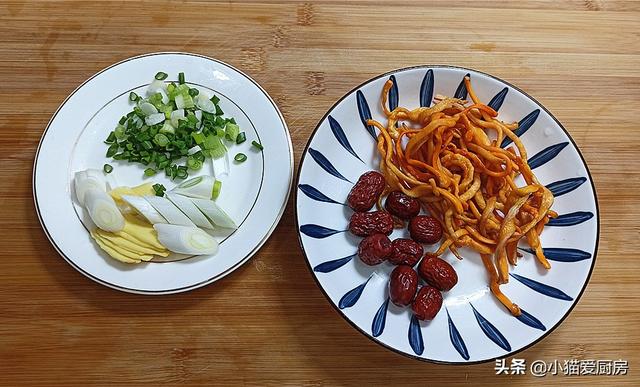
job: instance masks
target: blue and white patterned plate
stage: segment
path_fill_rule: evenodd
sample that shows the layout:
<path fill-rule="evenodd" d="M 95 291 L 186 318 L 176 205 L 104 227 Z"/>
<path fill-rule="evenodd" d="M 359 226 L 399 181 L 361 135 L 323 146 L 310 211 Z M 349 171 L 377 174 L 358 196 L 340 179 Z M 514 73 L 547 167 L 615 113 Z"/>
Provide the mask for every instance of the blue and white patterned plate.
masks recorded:
<path fill-rule="evenodd" d="M 318 124 L 305 150 L 299 170 L 296 198 L 296 212 L 300 243 L 316 281 L 337 311 L 363 334 L 390 349 L 416 359 L 451 364 L 466 364 L 487 361 L 511 355 L 538 342 L 560 324 L 576 304 L 585 289 L 595 262 L 599 230 L 598 210 L 594 186 L 585 162 L 572 139 L 559 122 L 539 103 L 516 87 L 493 76 L 472 70 L 448 66 L 429 66 L 402 69 L 378 76 L 353 90 L 338 101 Z M 363 172 L 378 168 L 379 159 L 375 146 L 376 131 L 363 123 L 370 117 L 386 123 L 380 104 L 380 94 L 384 83 L 390 78 L 394 84 L 389 93 L 389 108 L 427 106 L 437 94 L 466 98 L 467 92 L 461 80 L 469 73 L 477 96 L 498 111 L 500 120 L 520 123 L 517 133 L 524 143 L 530 156 L 529 162 L 540 181 L 553 191 L 556 197 L 553 208 L 560 216 L 549 223 L 541 237 L 545 252 L 552 265 L 550 272 L 543 269 L 524 245 L 521 251 L 524 255 L 510 272 L 510 282 L 501 288 L 524 311 L 520 317 L 513 317 L 489 292 L 487 274 L 477 253 L 462 249 L 464 258 L 461 262 L 450 254 L 442 256 L 457 270 L 459 281 L 455 288 L 444 294 L 443 308 L 432 322 L 420 322 L 413 317 L 409 308 L 399 308 L 389 302 L 387 292 L 389 273 L 394 267 L 386 262 L 373 268 L 365 265 L 355 255 L 359 239 L 345 232 L 352 212 L 344 203 L 353 184 Z M 406 236 L 406 230 L 395 230 L 391 238 Z"/>

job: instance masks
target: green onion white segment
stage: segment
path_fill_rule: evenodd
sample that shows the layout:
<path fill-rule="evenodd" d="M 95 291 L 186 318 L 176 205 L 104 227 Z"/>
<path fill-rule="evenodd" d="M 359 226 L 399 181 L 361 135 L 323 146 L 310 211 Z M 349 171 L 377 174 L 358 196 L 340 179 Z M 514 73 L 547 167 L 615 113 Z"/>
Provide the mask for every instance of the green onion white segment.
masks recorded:
<path fill-rule="evenodd" d="M 126 224 L 123 216 L 114 201 L 112 197 L 103 190 L 95 188 L 91 188 L 84 193 L 84 204 L 93 222 L 102 230 L 110 232 L 117 232 L 122 230 Z"/>
<path fill-rule="evenodd" d="M 167 223 L 167 220 L 145 199 L 143 197 L 131 195 L 122 195 L 122 200 L 127 204 L 134 209 L 147 220 L 151 224 L 163 223 Z"/>
<path fill-rule="evenodd" d="M 166 193 L 166 197 L 179 209 L 197 226 L 207 229 L 214 229 L 214 226 L 208 219 L 188 197 L 179 194 L 173 193 Z"/>
<path fill-rule="evenodd" d="M 195 227 L 195 225 L 188 216 L 181 211 L 168 199 L 164 197 L 154 196 L 144 196 L 144 200 L 145 199 L 166 219 L 169 224 Z"/>
<path fill-rule="evenodd" d="M 173 188 L 171 192 L 185 196 L 199 198 L 207 199 L 211 199 L 213 195 L 212 196 L 213 189 L 216 179 L 211 176 L 205 175 L 203 176 L 199 176 L 185 181 Z"/>
<path fill-rule="evenodd" d="M 208 219 L 212 221 L 216 226 L 224 228 L 237 229 L 238 227 L 236 224 L 214 201 L 210 200 L 195 198 L 191 198 L 191 201 L 206 215 Z"/>
<path fill-rule="evenodd" d="M 94 169 L 88 169 L 88 170 L 76 172 L 74 176 L 74 181 L 76 197 L 80 204 L 87 209 L 89 216 L 96 226 L 103 230 L 113 232 L 121 231 L 124 227 L 125 222 L 123 217 L 114 201 L 106 191 L 107 185 L 106 180 L 102 171 Z"/>
<path fill-rule="evenodd" d="M 106 192 L 107 184 L 103 172 L 95 169 L 88 169 L 86 170 L 76 172 L 74 176 L 74 185 L 76 197 L 79 203 L 84 206 L 85 194 L 89 189 L 98 189 Z"/>
<path fill-rule="evenodd" d="M 167 224 L 157 224 L 153 226 L 157 233 L 159 242 L 169 250 L 178 253 L 200 255 L 208 254 L 212 255 L 218 252 L 218 243 L 213 237 L 197 227 L 192 227 Z"/>

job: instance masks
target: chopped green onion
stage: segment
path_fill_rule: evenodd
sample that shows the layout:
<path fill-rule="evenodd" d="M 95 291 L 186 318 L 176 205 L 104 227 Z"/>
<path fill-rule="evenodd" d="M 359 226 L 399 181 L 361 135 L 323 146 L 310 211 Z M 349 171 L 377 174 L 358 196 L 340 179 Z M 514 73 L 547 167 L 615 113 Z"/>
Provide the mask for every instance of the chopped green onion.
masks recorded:
<path fill-rule="evenodd" d="M 246 136 L 245 132 L 240 132 L 236 138 L 236 144 L 240 144 L 246 141 Z"/>
<path fill-rule="evenodd" d="M 262 151 L 264 148 L 261 144 L 255 141 L 252 141 L 252 146 L 253 146 L 259 150 Z"/>
<path fill-rule="evenodd" d="M 159 130 L 159 133 L 166 134 L 173 134 L 175 133 L 175 129 L 169 123 L 165 121 L 163 125 Z"/>
<path fill-rule="evenodd" d="M 178 74 L 178 78 L 179 84 L 184 84 L 185 82 L 185 76 L 183 72 L 181 72 Z"/>
<path fill-rule="evenodd" d="M 104 172 L 107 173 L 107 174 L 112 172 L 113 168 L 110 164 L 104 164 L 103 169 Z"/>
<path fill-rule="evenodd" d="M 144 149 L 150 150 L 153 149 L 153 144 L 148 140 L 144 141 L 143 141 L 142 145 Z"/>
<path fill-rule="evenodd" d="M 202 133 L 195 133 L 195 132 L 191 134 L 191 136 L 194 140 L 196 144 L 200 145 L 204 143 L 205 139 L 205 135 Z"/>
<path fill-rule="evenodd" d="M 239 134 L 239 128 L 238 124 L 228 123 L 225 129 L 226 129 L 225 133 L 227 139 L 234 142 L 236 141 Z"/>
<path fill-rule="evenodd" d="M 159 184 L 154 184 L 152 187 L 157 197 L 158 196 L 163 196 L 166 189 L 163 185 L 158 183 Z"/>
<path fill-rule="evenodd" d="M 112 157 L 116 154 L 119 149 L 119 145 L 117 144 L 112 144 L 108 149 L 106 155 L 106 157 Z"/>
<path fill-rule="evenodd" d="M 112 144 L 114 143 L 116 139 L 114 131 L 111 131 L 109 135 L 105 141 L 103 141 L 107 144 Z"/>
<path fill-rule="evenodd" d="M 218 180 L 217 179 L 213 185 L 212 192 L 211 196 L 213 200 L 217 199 L 220 194 L 222 183 L 222 181 Z"/>
<path fill-rule="evenodd" d="M 168 76 L 169 75 L 163 72 L 159 72 L 155 75 L 155 79 L 158 80 L 163 80 L 167 78 Z"/>
<path fill-rule="evenodd" d="M 247 160 L 247 156 L 246 155 L 242 153 L 239 153 L 235 155 L 234 159 L 236 162 L 241 163 Z"/>
<path fill-rule="evenodd" d="M 205 161 L 205 157 L 202 151 L 198 151 L 192 155 L 192 157 L 199 161 L 203 162 Z"/>
<path fill-rule="evenodd" d="M 187 121 L 194 124 L 198 122 L 198 120 L 196 116 L 191 112 L 189 112 L 186 118 L 187 118 Z"/>
<path fill-rule="evenodd" d="M 125 127 L 121 125 L 118 125 L 114 131 L 114 136 L 119 140 L 123 139 L 125 136 Z"/>
<path fill-rule="evenodd" d="M 189 92 L 188 92 L 190 96 L 195 97 L 199 94 L 199 90 L 195 88 L 193 88 L 189 89 Z"/>
<path fill-rule="evenodd" d="M 124 125 L 124 124 L 127 120 L 127 116 L 123 116 L 119 121 L 119 125 Z"/>
<path fill-rule="evenodd" d="M 133 102 L 137 102 L 140 97 L 134 92 L 130 92 L 129 96 L 129 100 Z"/>
<path fill-rule="evenodd" d="M 198 170 L 202 168 L 203 164 L 203 162 L 196 158 L 192 155 L 193 156 L 189 156 L 187 160 L 187 167 L 192 170 Z"/>
<path fill-rule="evenodd" d="M 215 95 L 210 98 L 211 102 L 213 102 L 216 106 L 219 103 L 220 99 L 220 98 Z"/>
<path fill-rule="evenodd" d="M 218 106 L 220 105 L 215 105 L 216 108 L 215 115 L 220 116 L 224 114 L 224 113 L 220 107 Z"/>
<path fill-rule="evenodd" d="M 162 147 L 166 146 L 169 142 L 169 140 L 167 136 L 161 133 L 159 133 L 155 135 L 154 139 L 154 143 Z"/>
<path fill-rule="evenodd" d="M 144 175 L 147 176 L 152 176 L 156 174 L 158 172 L 154 169 L 152 168 L 148 168 L 144 170 Z"/>
<path fill-rule="evenodd" d="M 176 174 L 176 178 L 181 179 L 185 179 L 188 177 L 188 173 L 187 170 L 182 169 L 178 169 Z"/>

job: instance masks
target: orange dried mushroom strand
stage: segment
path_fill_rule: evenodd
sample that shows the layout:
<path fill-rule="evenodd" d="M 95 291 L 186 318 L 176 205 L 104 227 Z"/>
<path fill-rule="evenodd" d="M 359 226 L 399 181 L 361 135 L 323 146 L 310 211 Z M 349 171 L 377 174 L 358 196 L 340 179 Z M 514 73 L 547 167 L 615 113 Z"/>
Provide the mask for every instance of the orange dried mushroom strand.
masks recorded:
<path fill-rule="evenodd" d="M 367 124 L 372 125 L 380 131 L 377 142 L 377 149 L 381 156 L 379 168 L 385 177 L 388 187 L 385 194 L 392 190 L 399 190 L 419 200 L 425 209 L 443 225 L 445 238 L 435 254 L 441 254 L 448 249 L 461 259 L 458 248 L 466 246 L 480 253 L 488 273 L 490 290 L 513 315 L 520 315 L 520 309 L 500 289 L 500 285 L 508 282 L 509 265 L 516 265 L 520 255 L 517 250 L 518 243 L 523 237 L 534 251 L 537 259 L 547 270 L 551 267 L 541 247 L 539 236 L 549 219 L 557 215 L 550 208 L 554 199 L 552 193 L 538 181 L 528 164 L 526 150 L 516 134 L 517 123 L 505 123 L 498 120 L 496 111 L 478 100 L 468 77 L 463 80 L 472 103 L 460 99 L 438 96 L 435 105 L 411 110 L 401 107 L 390 111 L 387 106 L 387 95 L 393 84 L 389 79 L 382 89 L 382 107 L 387 119 L 386 125 L 375 120 L 368 120 Z M 514 145 L 506 150 L 499 147 L 505 137 L 511 139 Z M 526 184 L 520 187 L 514 182 L 521 175 Z M 495 132 L 495 139 L 491 139 L 490 132 Z"/>

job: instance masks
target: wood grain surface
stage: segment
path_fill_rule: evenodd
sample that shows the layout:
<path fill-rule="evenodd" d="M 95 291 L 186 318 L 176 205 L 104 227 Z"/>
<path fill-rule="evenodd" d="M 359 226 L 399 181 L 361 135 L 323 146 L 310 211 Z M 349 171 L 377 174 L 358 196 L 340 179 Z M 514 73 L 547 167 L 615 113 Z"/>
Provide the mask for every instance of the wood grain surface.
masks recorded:
<path fill-rule="evenodd" d="M 0 4 L 0 193 L 0 385 L 78 385 L 122 383 L 236 385 L 495 385 L 640 385 L 639 219 L 640 184 L 638 106 L 640 99 L 640 1 L 420 1 L 224 2 L 185 1 L 181 2 L 21 2 L 4 0 Z M 298 245 L 292 200 L 273 236 L 251 261 L 229 276 L 212 285 L 185 294 L 151 297 L 119 293 L 88 280 L 59 257 L 40 228 L 32 198 L 31 175 L 36 146 L 48 121 L 62 100 L 80 83 L 104 67 L 128 57 L 154 51 L 187 51 L 215 57 L 238 67 L 256 79 L 275 98 L 288 123 L 293 140 L 296 164 L 314 126 L 336 99 L 368 78 L 395 68 L 421 64 L 454 64 L 491 73 L 521 87 L 550 109 L 566 127 L 582 151 L 595 180 L 601 212 L 601 235 L 596 267 L 587 290 L 572 314 L 546 339 L 516 356 L 527 360 L 628 359 L 629 375 L 612 377 L 496 376 L 493 363 L 470 366 L 448 366 L 419 362 L 388 351 L 362 336 L 334 311 L 313 280 Z"/>

